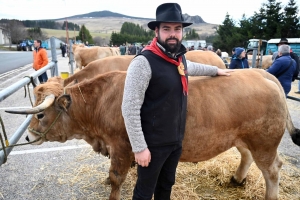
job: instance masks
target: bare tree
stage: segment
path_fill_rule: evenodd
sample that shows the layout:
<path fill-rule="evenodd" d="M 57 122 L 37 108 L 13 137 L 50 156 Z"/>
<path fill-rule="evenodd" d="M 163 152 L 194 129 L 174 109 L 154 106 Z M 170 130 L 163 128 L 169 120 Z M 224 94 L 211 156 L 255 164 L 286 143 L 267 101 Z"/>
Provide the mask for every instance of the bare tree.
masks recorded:
<path fill-rule="evenodd" d="M 5 27 L 8 33 L 8 36 L 10 40 L 10 48 L 12 43 L 16 43 L 20 40 L 25 39 L 27 36 L 27 32 L 23 24 L 20 22 L 16 20 L 11 20 L 6 23 Z"/>
<path fill-rule="evenodd" d="M 100 46 L 107 46 L 105 45 L 109 44 L 109 39 L 110 41 L 109 37 L 103 38 L 102 38 L 98 36 L 93 38 L 95 45 Z"/>

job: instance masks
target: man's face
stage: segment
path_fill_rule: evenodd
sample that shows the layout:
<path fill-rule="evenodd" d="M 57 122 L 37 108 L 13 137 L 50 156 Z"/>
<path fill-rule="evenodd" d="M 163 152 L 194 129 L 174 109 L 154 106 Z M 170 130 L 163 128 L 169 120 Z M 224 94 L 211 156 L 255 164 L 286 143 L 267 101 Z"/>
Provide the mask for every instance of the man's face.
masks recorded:
<path fill-rule="evenodd" d="M 40 43 L 35 40 L 34 41 L 34 47 L 36 48 L 40 47 Z"/>
<path fill-rule="evenodd" d="M 156 26 L 155 32 L 157 39 L 158 37 L 158 42 L 165 48 L 167 52 L 176 53 L 179 51 L 181 45 L 182 39 L 183 28 L 181 23 L 161 23 L 158 29 Z"/>

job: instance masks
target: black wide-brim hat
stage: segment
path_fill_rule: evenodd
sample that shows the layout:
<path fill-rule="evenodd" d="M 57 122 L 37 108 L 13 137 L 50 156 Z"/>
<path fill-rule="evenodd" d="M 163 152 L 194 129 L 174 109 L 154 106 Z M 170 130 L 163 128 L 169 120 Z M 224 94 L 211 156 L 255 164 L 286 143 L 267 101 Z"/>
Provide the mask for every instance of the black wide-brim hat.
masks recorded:
<path fill-rule="evenodd" d="M 164 22 L 177 23 L 182 23 L 183 27 L 186 27 L 194 23 L 184 21 L 180 5 L 176 3 L 164 3 L 157 7 L 156 14 L 156 21 L 152 21 L 148 23 L 148 27 L 152 30 L 155 30 L 155 26 L 156 28 L 160 23 Z"/>
<path fill-rule="evenodd" d="M 275 45 L 278 46 L 280 44 L 285 44 L 289 45 L 288 40 L 285 38 L 281 38 L 278 44 Z"/>

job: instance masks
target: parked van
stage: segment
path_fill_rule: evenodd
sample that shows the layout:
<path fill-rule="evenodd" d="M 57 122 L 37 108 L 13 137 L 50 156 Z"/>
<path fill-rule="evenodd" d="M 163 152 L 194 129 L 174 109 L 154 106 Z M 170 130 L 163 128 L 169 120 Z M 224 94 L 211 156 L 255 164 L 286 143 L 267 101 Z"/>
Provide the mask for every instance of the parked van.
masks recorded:
<path fill-rule="evenodd" d="M 280 39 L 281 38 L 277 38 L 275 39 L 270 39 L 267 44 L 266 53 L 266 55 L 271 55 L 278 50 L 278 47 L 275 45 L 279 43 Z M 300 58 L 300 38 L 287 38 L 289 45 L 294 53 L 296 53 Z"/>
<path fill-rule="evenodd" d="M 191 48 L 189 47 L 194 46 L 195 50 L 206 47 L 206 40 L 183 40 L 182 43 L 186 48 Z"/>
<path fill-rule="evenodd" d="M 247 43 L 246 53 L 249 55 L 252 55 L 253 54 L 253 50 L 258 50 L 258 48 L 260 48 L 260 52 L 263 51 L 263 55 L 265 55 L 267 44 L 267 40 L 257 39 L 249 39 Z"/>

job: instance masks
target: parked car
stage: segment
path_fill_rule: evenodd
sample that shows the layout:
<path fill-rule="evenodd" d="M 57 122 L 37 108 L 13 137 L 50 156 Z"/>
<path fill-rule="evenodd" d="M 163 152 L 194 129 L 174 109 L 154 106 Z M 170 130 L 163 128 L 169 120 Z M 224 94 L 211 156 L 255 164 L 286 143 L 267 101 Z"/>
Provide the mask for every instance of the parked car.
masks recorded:
<path fill-rule="evenodd" d="M 49 49 L 48 43 L 46 41 L 42 41 L 42 43 L 41 47 L 47 49 Z"/>
<path fill-rule="evenodd" d="M 23 51 L 21 50 L 26 51 L 32 51 L 34 50 L 34 46 L 33 41 L 29 40 L 22 40 L 20 41 L 19 41 L 17 45 L 17 50 L 19 51 Z"/>

